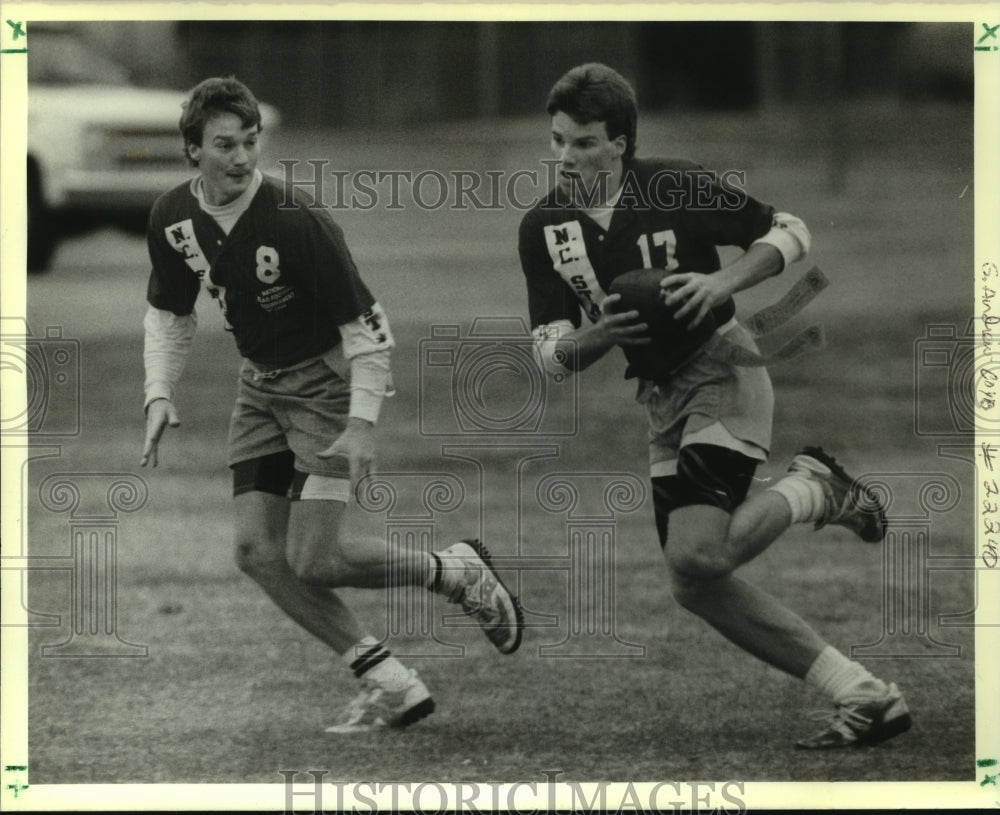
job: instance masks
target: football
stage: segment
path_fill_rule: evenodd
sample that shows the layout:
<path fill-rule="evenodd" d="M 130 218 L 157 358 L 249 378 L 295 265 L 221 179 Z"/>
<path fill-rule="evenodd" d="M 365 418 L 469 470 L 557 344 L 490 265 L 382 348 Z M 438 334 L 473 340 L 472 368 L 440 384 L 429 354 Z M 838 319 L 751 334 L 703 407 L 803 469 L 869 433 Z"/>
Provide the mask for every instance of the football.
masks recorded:
<path fill-rule="evenodd" d="M 622 312 L 632 310 L 638 311 L 642 320 L 648 324 L 652 335 L 657 336 L 669 336 L 684 330 L 684 324 L 674 319 L 674 314 L 681 304 L 668 307 L 664 300 L 664 292 L 659 283 L 668 273 L 661 269 L 645 268 L 631 271 L 623 274 L 614 279 L 608 293 L 621 295 L 621 299 L 615 306 L 616 311 Z"/>
<path fill-rule="evenodd" d="M 615 304 L 615 310 L 619 312 L 634 310 L 638 312 L 641 320 L 647 324 L 652 341 L 649 345 L 623 346 L 629 363 L 629 370 L 626 375 L 658 380 L 664 380 L 715 332 L 716 321 L 711 311 L 694 330 L 689 327 L 689 318 L 675 319 L 675 314 L 684 304 L 678 303 L 668 306 L 664 299 L 665 294 L 659 282 L 670 273 L 662 269 L 644 268 L 624 273 L 613 280 L 609 288 L 609 294 L 619 294 L 622 299 Z"/>

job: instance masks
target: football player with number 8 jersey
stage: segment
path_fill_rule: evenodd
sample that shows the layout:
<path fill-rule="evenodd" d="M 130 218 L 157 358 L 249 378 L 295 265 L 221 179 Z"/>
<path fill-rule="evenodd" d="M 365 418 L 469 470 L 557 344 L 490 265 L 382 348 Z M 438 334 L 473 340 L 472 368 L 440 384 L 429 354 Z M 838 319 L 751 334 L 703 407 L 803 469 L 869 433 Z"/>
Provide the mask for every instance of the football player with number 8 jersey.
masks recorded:
<path fill-rule="evenodd" d="M 879 743 L 910 728 L 910 715 L 901 693 L 829 645 L 803 620 L 766 593 L 735 576 L 733 571 L 759 554 L 793 523 L 840 524 L 870 543 L 883 540 L 886 515 L 877 498 L 820 448 L 808 447 L 793 459 L 787 475 L 768 489 L 749 495 L 755 468 L 768 458 L 774 394 L 765 368 L 713 350 L 733 346 L 746 358 L 762 359 L 751 335 L 735 318 L 734 295 L 776 274 L 808 253 L 811 237 L 802 220 L 759 202 L 743 192 L 741 173 L 714 174 L 687 160 L 635 158 L 637 105 L 632 86 L 605 64 L 590 63 L 572 69 L 554 84 L 547 102 L 556 175 L 555 188 L 522 218 L 518 241 L 533 334 L 541 365 L 555 377 L 582 370 L 617 346 L 623 349 L 649 421 L 650 468 L 656 525 L 676 600 L 747 652 L 827 693 L 836 707 L 825 730 L 796 744 L 806 750 Z M 613 292 L 616 279 L 651 267 L 662 272 L 652 295 L 671 312 L 652 326 L 639 317 L 649 311 L 622 307 L 622 294 Z M 744 253 L 723 268 L 718 246 L 739 246 Z"/>
<path fill-rule="evenodd" d="M 363 629 L 332 588 L 419 586 L 441 594 L 476 620 L 500 653 L 511 654 L 520 645 L 524 614 L 493 568 L 487 550 L 478 540 L 464 540 L 436 553 L 402 546 L 388 552 L 384 541 L 341 538 L 343 512 L 359 480 L 371 472 L 374 459 L 373 431 L 384 396 L 391 394 L 390 352 L 394 340 L 385 314 L 362 280 L 340 230 L 327 211 L 257 169 L 261 117 L 252 91 L 234 78 L 210 78 L 192 89 L 179 122 L 185 150 L 198 176 L 161 196 L 151 213 L 147 239 L 152 263 L 144 324 L 146 436 L 141 465 L 157 466 L 160 440 L 166 428 L 181 424 L 173 398 L 195 335 L 195 304 L 202 287 L 221 307 L 243 359 L 229 433 L 229 463 L 233 473 L 237 563 L 281 609 L 341 656 L 361 682 L 360 693 L 326 732 L 343 733 L 409 725 L 432 712 L 435 704 L 422 681 Z"/>

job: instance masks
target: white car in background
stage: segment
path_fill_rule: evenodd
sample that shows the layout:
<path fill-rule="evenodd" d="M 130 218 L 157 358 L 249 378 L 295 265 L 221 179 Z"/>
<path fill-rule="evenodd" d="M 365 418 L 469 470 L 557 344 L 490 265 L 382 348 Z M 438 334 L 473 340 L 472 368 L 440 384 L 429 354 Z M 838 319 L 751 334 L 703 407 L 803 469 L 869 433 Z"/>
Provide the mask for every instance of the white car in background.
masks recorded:
<path fill-rule="evenodd" d="M 28 60 L 28 153 L 27 158 L 28 272 L 44 271 L 61 237 L 109 223 L 137 231 L 143 230 L 152 205 L 160 195 L 195 173 L 184 156 L 178 126 L 185 91 L 137 87 L 130 83 L 128 71 L 79 35 L 72 27 L 31 27 Z M 270 134 L 280 121 L 275 108 L 261 104 L 265 134 Z"/>

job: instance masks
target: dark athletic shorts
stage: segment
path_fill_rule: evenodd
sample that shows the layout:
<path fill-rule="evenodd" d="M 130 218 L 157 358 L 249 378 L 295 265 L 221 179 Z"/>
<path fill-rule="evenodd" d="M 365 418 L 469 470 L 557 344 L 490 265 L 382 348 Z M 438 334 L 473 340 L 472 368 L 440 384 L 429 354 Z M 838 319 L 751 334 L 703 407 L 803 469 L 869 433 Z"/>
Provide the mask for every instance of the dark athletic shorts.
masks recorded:
<path fill-rule="evenodd" d="M 746 498 L 758 461 L 734 450 L 707 444 L 692 444 L 680 448 L 676 474 L 651 478 L 653 490 L 655 520 L 661 546 L 666 546 L 669 514 L 678 508 L 694 505 L 708 505 L 717 507 L 731 514 Z"/>

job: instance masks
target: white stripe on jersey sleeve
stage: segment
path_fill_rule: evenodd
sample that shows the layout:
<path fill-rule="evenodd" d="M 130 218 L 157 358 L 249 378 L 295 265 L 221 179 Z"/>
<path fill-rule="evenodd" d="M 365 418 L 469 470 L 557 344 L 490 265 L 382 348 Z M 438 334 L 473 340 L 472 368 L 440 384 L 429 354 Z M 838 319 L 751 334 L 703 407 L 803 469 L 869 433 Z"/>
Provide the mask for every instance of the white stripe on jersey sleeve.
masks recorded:
<path fill-rule="evenodd" d="M 559 338 L 573 331 L 574 327 L 569 320 L 558 320 L 552 323 L 537 326 L 532 332 L 536 355 L 544 371 L 551 375 L 572 373 L 572 369 L 565 366 L 561 360 L 562 354 L 557 354 L 557 343 Z"/>
<path fill-rule="evenodd" d="M 144 346 L 145 379 L 144 390 L 145 394 L 144 409 L 157 397 L 173 401 L 175 389 L 180 379 L 196 333 L 197 321 L 196 314 L 178 316 L 169 311 L 161 310 L 149 305 L 143 321 L 145 335 Z"/>
<path fill-rule="evenodd" d="M 771 230 L 753 243 L 770 245 L 777 249 L 783 258 L 785 267 L 801 259 L 807 255 L 811 247 L 811 235 L 804 222 L 797 217 L 788 213 L 780 212 L 774 214 Z"/>

